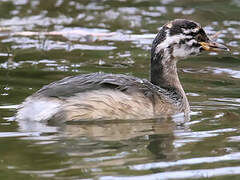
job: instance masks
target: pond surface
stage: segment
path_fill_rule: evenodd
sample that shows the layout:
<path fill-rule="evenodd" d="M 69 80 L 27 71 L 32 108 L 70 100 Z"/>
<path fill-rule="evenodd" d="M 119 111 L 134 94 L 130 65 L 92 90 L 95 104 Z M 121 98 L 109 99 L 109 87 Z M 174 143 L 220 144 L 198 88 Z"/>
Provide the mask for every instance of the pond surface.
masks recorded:
<path fill-rule="evenodd" d="M 123 0 L 119 1 L 103 0 L 86 0 L 82 1 L 64 0 L 1 0 L 0 5 L 0 179 L 8 180 L 13 179 L 23 180 L 50 179 L 62 180 L 93 179 L 107 180 L 114 179 L 124 180 L 141 179 L 151 180 L 156 179 L 240 179 L 240 57 L 239 53 L 240 33 L 240 0 L 206 0 L 202 1 L 192 0 L 151 0 Z M 40 89 L 42 86 L 70 75 L 102 71 L 103 72 L 128 74 L 143 78 L 148 78 L 151 42 L 159 29 L 163 24 L 175 18 L 185 18 L 192 19 L 202 24 L 208 33 L 213 34 L 221 29 L 221 34 L 218 41 L 226 44 L 232 49 L 231 54 L 220 54 L 212 53 L 186 59 L 178 64 L 180 77 L 191 104 L 191 121 L 181 124 L 177 116 L 167 120 L 121 121 L 99 121 L 67 123 L 58 126 L 35 123 L 17 122 L 13 120 L 17 106 L 28 96 Z"/>

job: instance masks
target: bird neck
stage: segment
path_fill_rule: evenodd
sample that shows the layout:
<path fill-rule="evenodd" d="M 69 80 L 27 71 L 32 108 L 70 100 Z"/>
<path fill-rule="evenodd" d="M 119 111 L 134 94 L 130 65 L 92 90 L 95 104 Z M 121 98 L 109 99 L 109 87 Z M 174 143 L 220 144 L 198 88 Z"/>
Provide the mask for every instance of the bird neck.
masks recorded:
<path fill-rule="evenodd" d="M 151 83 L 155 85 L 177 94 L 178 97 L 187 100 L 185 93 L 181 84 L 178 77 L 177 70 L 176 61 L 173 56 L 169 55 L 171 54 L 167 52 L 164 53 L 164 50 L 159 51 L 161 52 L 155 53 L 155 48 L 152 53 L 151 62 Z"/>

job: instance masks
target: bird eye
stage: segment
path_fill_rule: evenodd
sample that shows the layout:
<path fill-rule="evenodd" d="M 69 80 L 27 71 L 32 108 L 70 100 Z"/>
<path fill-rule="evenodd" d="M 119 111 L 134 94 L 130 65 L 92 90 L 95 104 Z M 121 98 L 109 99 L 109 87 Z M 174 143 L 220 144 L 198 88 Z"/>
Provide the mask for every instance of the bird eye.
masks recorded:
<path fill-rule="evenodd" d="M 195 39 L 199 42 L 204 41 L 204 39 L 201 34 L 197 34 L 195 37 Z"/>

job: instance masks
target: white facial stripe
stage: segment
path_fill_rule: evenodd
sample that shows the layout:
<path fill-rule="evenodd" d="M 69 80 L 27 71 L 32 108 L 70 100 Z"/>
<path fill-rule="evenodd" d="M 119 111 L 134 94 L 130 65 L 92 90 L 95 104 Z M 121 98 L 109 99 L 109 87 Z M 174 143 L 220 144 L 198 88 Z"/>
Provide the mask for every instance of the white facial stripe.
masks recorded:
<path fill-rule="evenodd" d="M 195 33 L 198 31 L 199 31 L 200 27 L 197 27 L 193 29 L 186 29 L 182 28 L 183 33 L 188 34 L 192 32 Z"/>
<path fill-rule="evenodd" d="M 172 53 L 173 57 L 187 57 L 189 53 L 186 49 L 182 48 L 174 48 Z"/>
<path fill-rule="evenodd" d="M 190 55 L 194 54 L 198 54 L 200 52 L 200 48 L 189 48 L 185 43 L 183 46 L 182 44 L 179 48 L 179 46 L 175 46 L 173 49 L 172 55 L 174 56 L 172 57 L 183 58 L 184 58 Z"/>
<path fill-rule="evenodd" d="M 186 43 L 188 46 L 192 46 L 195 42 L 196 43 L 198 42 L 194 39 L 191 40 L 186 42 Z"/>
<path fill-rule="evenodd" d="M 155 49 L 156 53 L 157 53 L 161 51 L 161 50 L 166 48 L 170 45 L 174 44 L 178 44 L 180 41 L 180 40 L 184 39 L 188 39 L 192 38 L 192 36 L 188 36 L 183 34 L 180 34 L 172 36 L 169 35 L 169 31 L 168 33 L 167 31 L 166 38 L 164 41 L 157 45 L 156 50 Z"/>

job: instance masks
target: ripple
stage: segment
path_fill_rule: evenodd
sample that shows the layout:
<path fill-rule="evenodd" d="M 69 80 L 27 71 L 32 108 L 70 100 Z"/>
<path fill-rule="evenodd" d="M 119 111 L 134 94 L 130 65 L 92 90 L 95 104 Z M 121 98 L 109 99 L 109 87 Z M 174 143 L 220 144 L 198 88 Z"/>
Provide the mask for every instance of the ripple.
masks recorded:
<path fill-rule="evenodd" d="M 113 156 L 105 156 L 94 158 L 84 158 L 84 160 L 88 162 L 97 161 L 102 161 L 116 159 L 120 159 L 124 158 L 128 155 L 130 154 L 127 152 L 122 152 Z"/>
<path fill-rule="evenodd" d="M 239 106 L 240 106 L 239 102 L 240 104 L 240 98 L 209 98 L 209 100 L 211 100 L 223 102 L 229 102 L 236 103 L 238 103 L 233 105 Z M 230 104 L 232 105 L 234 104 Z"/>
<path fill-rule="evenodd" d="M 223 20 L 223 24 L 226 26 L 239 25 L 240 25 L 240 21 L 229 21 L 225 20 L 224 22 Z"/>
<path fill-rule="evenodd" d="M 94 45 L 78 44 L 74 44 L 76 45 L 72 45 L 69 50 L 71 50 L 69 51 L 78 49 L 85 50 L 93 50 L 104 51 L 108 51 L 116 49 L 118 47 L 112 46 L 98 46 L 100 45 L 96 46 Z"/>
<path fill-rule="evenodd" d="M 240 142 L 240 136 L 230 136 L 232 137 L 228 137 L 230 143 L 231 142 Z"/>
<path fill-rule="evenodd" d="M 13 1 L 15 5 L 24 5 L 28 3 L 28 0 L 15 0 Z"/>
<path fill-rule="evenodd" d="M 37 132 L 0 132 L 0 138 L 13 137 L 17 137 L 32 136 L 37 136 L 41 135 Z"/>
<path fill-rule="evenodd" d="M 173 10 L 174 13 L 181 13 L 185 15 L 189 15 L 194 13 L 195 11 L 196 10 L 192 8 L 190 9 L 185 9 L 181 7 L 174 7 Z"/>
<path fill-rule="evenodd" d="M 212 67 L 207 69 L 211 70 L 216 74 L 220 74 L 225 73 L 230 75 L 231 77 L 236 78 L 240 78 L 240 71 L 227 68 L 214 68 Z"/>
<path fill-rule="evenodd" d="M 44 170 L 40 171 L 39 169 L 39 171 L 27 170 L 22 170 L 18 171 L 19 173 L 26 174 L 33 174 L 37 175 L 41 177 L 46 177 L 44 178 L 49 177 L 53 177 L 58 173 L 62 172 L 67 169 L 65 168 L 61 169 L 57 169 L 49 170 Z"/>
<path fill-rule="evenodd" d="M 164 6 L 152 6 L 148 8 L 150 9 L 149 10 L 153 11 L 157 11 L 163 14 L 167 13 L 167 8 Z"/>
<path fill-rule="evenodd" d="M 140 180 L 138 179 L 145 180 L 157 180 L 155 179 L 161 180 L 176 179 L 177 176 L 177 179 L 194 178 L 192 179 L 201 178 L 208 178 L 220 176 L 233 175 L 239 175 L 240 173 L 240 166 L 235 166 L 237 167 L 229 167 L 210 169 L 205 169 L 193 170 L 175 171 L 159 173 L 152 174 L 148 175 L 138 176 L 127 177 L 107 176 L 101 177 L 98 179 L 103 180 L 113 180 L 111 179 L 118 180 Z"/>
<path fill-rule="evenodd" d="M 209 131 L 201 131 L 187 132 L 183 130 L 176 130 L 174 133 L 174 135 L 178 138 L 174 140 L 173 144 L 175 148 L 178 148 L 183 146 L 189 143 L 193 142 L 197 142 L 201 141 L 205 138 L 214 137 L 220 135 L 222 133 L 234 132 L 238 130 L 237 129 L 231 128 L 228 128 L 224 129 L 220 129 Z"/>
<path fill-rule="evenodd" d="M 172 3 L 176 0 L 162 0 L 161 3 L 165 5 L 168 4 Z"/>
<path fill-rule="evenodd" d="M 7 69 L 15 69 L 20 66 L 20 63 L 12 62 L 5 62 L 0 64 L 0 68 Z"/>
<path fill-rule="evenodd" d="M 184 137 L 189 138 L 198 138 L 196 139 L 200 138 L 211 137 L 219 135 L 221 133 L 232 132 L 237 131 L 237 129 L 231 128 L 228 128 L 224 129 L 220 129 L 209 131 L 199 131 L 189 132 L 185 132 L 182 130 L 175 131 L 177 132 L 175 134 L 177 137 L 186 138 Z M 182 131 L 184 132 L 181 132 Z"/>
<path fill-rule="evenodd" d="M 141 164 L 137 165 L 129 166 L 131 170 L 147 170 L 159 168 L 166 168 L 174 166 L 192 165 L 196 164 L 209 163 L 214 163 L 224 161 L 233 161 L 240 160 L 240 154 L 238 151 L 237 153 L 233 153 L 221 156 L 206 157 L 196 158 L 186 159 L 180 160 L 173 162 L 159 162 L 153 163 Z"/>

